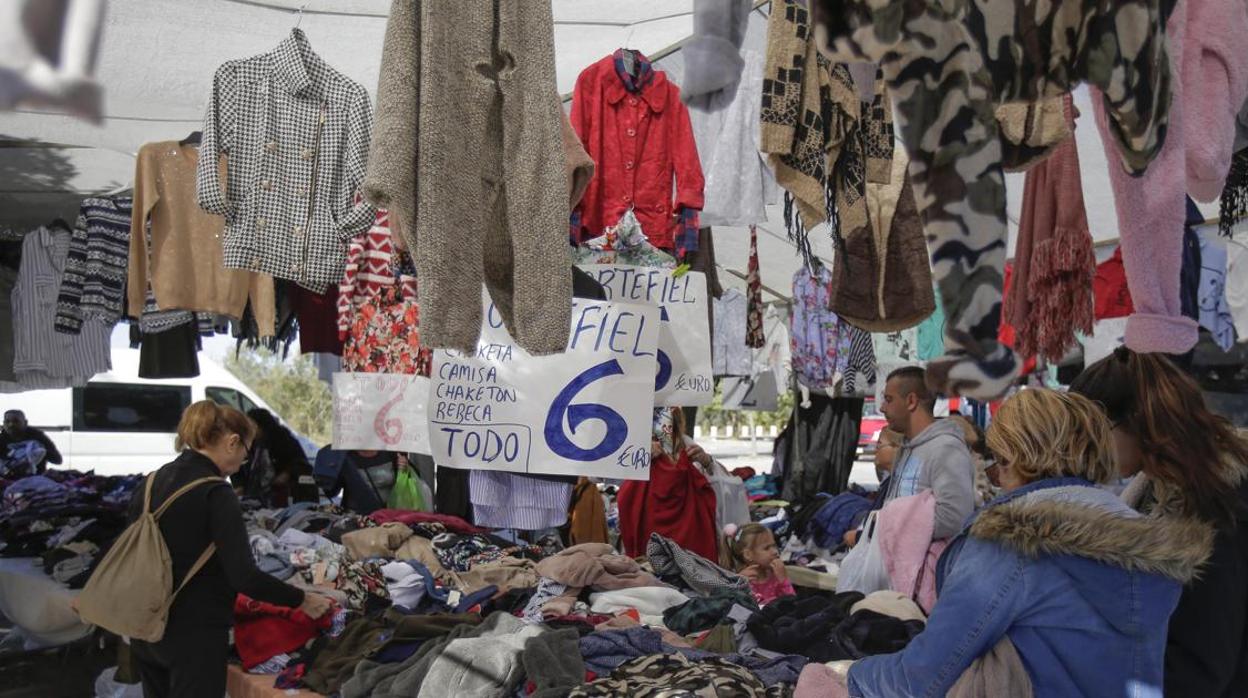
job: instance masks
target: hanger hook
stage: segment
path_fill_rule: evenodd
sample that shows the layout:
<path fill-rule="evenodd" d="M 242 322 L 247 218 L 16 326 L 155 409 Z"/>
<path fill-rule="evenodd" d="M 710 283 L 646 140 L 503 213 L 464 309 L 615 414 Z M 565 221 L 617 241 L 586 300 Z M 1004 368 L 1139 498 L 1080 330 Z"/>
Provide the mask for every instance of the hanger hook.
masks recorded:
<path fill-rule="evenodd" d="M 301 25 L 302 20 L 304 16 L 304 10 L 308 7 L 309 3 L 305 2 L 298 8 L 297 21 L 295 29 L 298 29 Z"/>

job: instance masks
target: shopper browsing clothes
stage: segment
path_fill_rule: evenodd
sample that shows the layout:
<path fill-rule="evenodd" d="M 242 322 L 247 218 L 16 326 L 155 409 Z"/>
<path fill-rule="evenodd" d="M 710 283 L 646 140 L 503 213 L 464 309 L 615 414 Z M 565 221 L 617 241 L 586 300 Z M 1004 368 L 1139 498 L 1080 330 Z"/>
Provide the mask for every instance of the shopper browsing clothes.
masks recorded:
<path fill-rule="evenodd" d="M 302 448 L 292 432 L 277 420 L 267 409 L 257 408 L 246 413 L 258 427 L 257 436 L 248 463 L 230 480 L 243 491 L 243 496 L 255 498 L 275 507 L 284 507 L 293 502 L 318 502 L 319 491 L 312 476 L 313 471 Z"/>
<path fill-rule="evenodd" d="M 62 463 L 62 457 L 54 443 L 42 430 L 29 426 L 25 414 L 20 410 L 9 410 L 4 413 L 3 429 L 0 433 L 0 463 L 4 466 L 0 471 L 0 475 L 16 476 L 45 473 L 48 462 L 58 465 Z"/>
<path fill-rule="evenodd" d="M 930 490 L 934 494 L 936 505 L 933 540 L 945 540 L 957 533 L 975 506 L 974 466 L 961 428 L 956 422 L 946 419 L 936 419 L 933 414 L 937 397 L 927 387 L 924 368 L 905 367 L 892 372 L 887 380 L 881 409 L 890 429 L 901 434 L 905 438 L 894 457 L 891 477 L 876 506 L 884 506 L 895 499 L 912 496 Z M 851 531 L 845 540 L 852 545 L 857 540 L 857 531 Z"/>
<path fill-rule="evenodd" d="M 649 480 L 628 480 L 620 487 L 618 500 L 621 544 L 626 554 L 632 557 L 644 556 L 652 533 L 657 533 L 672 540 L 686 550 L 713 562 L 719 558 L 719 532 L 716 525 L 717 503 L 715 492 L 705 473 L 694 458 L 705 463 L 711 463 L 710 456 L 685 439 L 686 430 L 683 410 L 679 408 L 661 408 L 655 410 Z"/>
<path fill-rule="evenodd" d="M 399 468 L 410 467 L 406 454 L 392 452 L 371 450 L 340 451 L 332 449 L 332 445 L 321 449 L 316 458 L 315 474 L 318 484 L 327 496 L 334 497 L 342 492 L 342 506 L 351 511 L 366 515 L 386 507 L 397 481 Z"/>
<path fill-rule="evenodd" d="M 210 545 L 216 545 L 215 553 L 176 597 L 170 609 L 165 634 L 159 642 L 132 641 L 146 698 L 219 698 L 225 693 L 229 637 L 236 594 L 241 593 L 259 601 L 299 609 L 315 620 L 331 609 L 332 601 L 322 596 L 302 591 L 260 571 L 255 564 L 237 495 L 223 479 L 237 473 L 246 460 L 257 430 L 253 422 L 237 410 L 204 400 L 187 407 L 177 428 L 176 447 L 182 453 L 154 474 L 151 505 L 154 510 L 184 485 L 205 477 L 223 478 L 220 484 L 199 485 L 176 500 L 159 520 L 159 527 L 170 552 L 172 575 L 176 584 L 186 577 L 193 564 Z M 145 493 L 141 488 L 131 501 L 129 516 L 132 522 L 140 517 Z"/>
<path fill-rule="evenodd" d="M 1000 460 L 1006 492 L 981 511 L 952 542 L 937 568 L 938 599 L 924 629 L 902 652 L 859 659 L 848 671 L 848 695 L 868 698 L 975 694 L 973 687 L 990 680 L 1000 689 L 990 695 L 1081 696 L 1160 695 L 1168 620 L 1182 590 L 1208 552 L 1211 537 L 1187 520 L 1143 518 L 1097 484 L 1117 479 L 1109 422 L 1093 402 L 1081 396 L 1035 388 L 1018 394 L 1003 404 L 988 431 L 987 444 Z"/>
<path fill-rule="evenodd" d="M 1122 347 L 1081 373 L 1070 389 L 1091 398 L 1103 408 L 1112 426 L 1112 438 L 1121 475 L 1133 477 L 1121 498 L 1160 527 L 1174 522 L 1204 529 L 1214 540 L 1212 552 L 1196 579 L 1185 587 L 1177 608 L 1169 621 L 1165 660 L 1165 695 L 1215 697 L 1248 696 L 1248 444 L 1227 420 L 1210 411 L 1196 382 L 1161 354 L 1139 354 Z"/>

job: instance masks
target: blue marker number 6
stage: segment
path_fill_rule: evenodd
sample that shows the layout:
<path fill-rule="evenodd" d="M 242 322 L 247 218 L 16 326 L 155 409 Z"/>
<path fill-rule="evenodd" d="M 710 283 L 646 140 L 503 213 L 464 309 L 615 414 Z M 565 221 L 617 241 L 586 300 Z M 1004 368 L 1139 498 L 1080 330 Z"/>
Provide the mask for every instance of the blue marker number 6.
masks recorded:
<path fill-rule="evenodd" d="M 586 387 L 597 381 L 624 373 L 618 361 L 613 359 L 586 370 L 571 381 L 555 398 L 546 417 L 544 431 L 547 445 L 556 454 L 565 459 L 587 462 L 603 459 L 618 450 L 628 439 L 628 424 L 621 415 L 607 406 L 596 404 L 572 404 L 572 400 Z M 565 415 L 569 431 L 574 435 L 581 424 L 589 420 L 600 420 L 606 427 L 606 433 L 601 442 L 593 448 L 585 449 L 572 442 L 564 431 Z"/>

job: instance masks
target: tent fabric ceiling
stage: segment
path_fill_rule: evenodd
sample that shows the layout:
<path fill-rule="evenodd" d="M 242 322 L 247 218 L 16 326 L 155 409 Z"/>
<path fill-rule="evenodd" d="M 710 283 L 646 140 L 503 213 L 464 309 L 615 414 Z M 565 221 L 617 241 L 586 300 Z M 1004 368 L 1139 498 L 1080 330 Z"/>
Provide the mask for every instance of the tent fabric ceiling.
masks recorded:
<path fill-rule="evenodd" d="M 297 22 L 316 51 L 335 68 L 375 91 L 389 0 L 113 0 L 108 6 L 97 74 L 105 89 L 105 121 L 100 127 L 49 111 L 29 110 L 0 114 L 0 227 L 31 227 L 58 216 L 72 218 L 82 197 L 123 187 L 131 180 L 134 154 L 143 143 L 180 138 L 199 127 L 213 72 L 224 61 L 270 51 Z M 555 20 L 556 78 L 561 94 L 570 93 L 581 70 L 621 45 L 652 54 L 681 43 L 692 33 L 692 0 L 552 0 Z M 1078 131 L 1086 203 L 1094 238 L 1100 241 L 1117 238 L 1117 224 L 1106 169 L 1108 164 L 1092 119 L 1089 93 L 1077 89 L 1075 102 L 1083 114 Z M 759 232 L 763 285 L 787 295 L 800 260 L 785 234 L 779 206 L 771 206 Z M 741 227 L 715 230 L 716 251 L 722 266 L 744 277 L 749 232 Z M 1023 175 L 1006 176 L 1012 230 L 1021 206 Z M 678 85 L 683 77 L 683 58 L 678 50 L 656 62 Z M 810 232 L 817 256 L 832 259 L 832 244 L 825 228 Z M 765 8 L 753 13 L 751 31 L 765 31 Z M 745 287 L 734 273 L 720 273 L 725 286 Z M 1216 214 L 1216 205 L 1201 207 L 1208 216 Z"/>

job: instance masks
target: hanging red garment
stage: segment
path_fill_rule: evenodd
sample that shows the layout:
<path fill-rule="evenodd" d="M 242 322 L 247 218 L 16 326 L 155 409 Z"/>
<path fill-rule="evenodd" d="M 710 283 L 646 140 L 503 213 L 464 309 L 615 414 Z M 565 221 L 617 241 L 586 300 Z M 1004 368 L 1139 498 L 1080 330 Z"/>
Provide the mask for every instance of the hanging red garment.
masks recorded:
<path fill-rule="evenodd" d="M 318 635 L 321 630 L 330 629 L 334 613 L 327 613 L 317 620 L 313 620 L 300 610 L 261 602 L 240 594 L 236 598 L 234 608 L 234 627 L 235 645 L 245 670 L 249 670 L 279 654 L 294 652 Z"/>
<path fill-rule="evenodd" d="M 349 242 L 343 277 L 338 286 L 337 310 L 337 326 L 340 340 L 347 340 L 358 308 L 366 301 L 380 294 L 383 289 L 394 286 L 398 280 L 393 266 L 394 250 L 389 211 L 379 208 L 372 226 L 368 231 L 353 238 Z"/>
<path fill-rule="evenodd" d="M 673 540 L 682 547 L 711 561 L 718 560 L 718 538 L 716 528 L 716 496 L 708 480 L 682 450 L 676 460 L 666 454 L 652 461 L 649 481 L 627 481 L 620 487 L 618 499 L 621 540 L 626 554 L 632 557 L 644 556 L 651 533 L 658 533 Z"/>
<path fill-rule="evenodd" d="M 1111 258 L 1097 266 L 1093 284 L 1095 303 L 1095 316 L 1097 320 L 1109 319 L 1129 316 L 1134 313 L 1134 306 L 1129 289 L 1122 256 L 1122 248 L 1118 247 Z"/>
<path fill-rule="evenodd" d="M 704 203 L 704 178 L 687 108 L 680 100 L 680 89 L 669 81 L 664 71 L 652 70 L 631 93 L 617 72 L 615 55 L 609 55 L 582 71 L 576 83 L 570 117 L 572 126 L 597 168 L 576 211 L 579 215 L 582 240 L 601 236 L 607 227 L 616 225 L 623 214 L 631 208 L 650 242 L 657 247 L 673 250 L 684 210 L 700 211 Z M 641 54 L 636 55 L 642 71 L 650 64 Z"/>
<path fill-rule="evenodd" d="M 1027 170 L 1014 257 L 1016 264 L 1012 285 L 1006 282 L 1008 300 L 1003 301 L 1002 320 L 1015 326 L 1018 336 L 1012 345 L 1023 355 L 1039 354 L 1056 363 L 1077 344 L 1076 332 L 1091 334 L 1094 308 L 1092 286 L 1096 263 L 1083 197 L 1077 143 L 1073 135 L 1056 147 L 1050 156 Z M 1070 96 L 1066 94 L 1063 103 L 1066 120 L 1073 133 L 1077 114 Z"/>
<path fill-rule="evenodd" d="M 1008 322 L 1003 313 L 998 332 L 998 340 L 1006 346 L 1017 350 L 1016 341 L 1016 328 Z M 1010 295 L 1014 290 L 1011 284 L 1014 273 L 1014 264 L 1007 263 L 1004 270 L 1003 297 L 1002 306 L 1007 308 L 1010 301 Z M 1021 370 L 1022 375 L 1029 374 L 1035 370 L 1037 363 L 1036 355 L 1032 354 L 1027 357 Z"/>
<path fill-rule="evenodd" d="M 343 343 L 337 332 L 337 314 L 338 292 L 337 286 L 330 286 L 323 294 L 319 294 L 290 282 L 287 286 L 291 296 L 291 302 L 298 322 L 301 353 L 325 353 L 341 356 L 343 351 Z"/>

